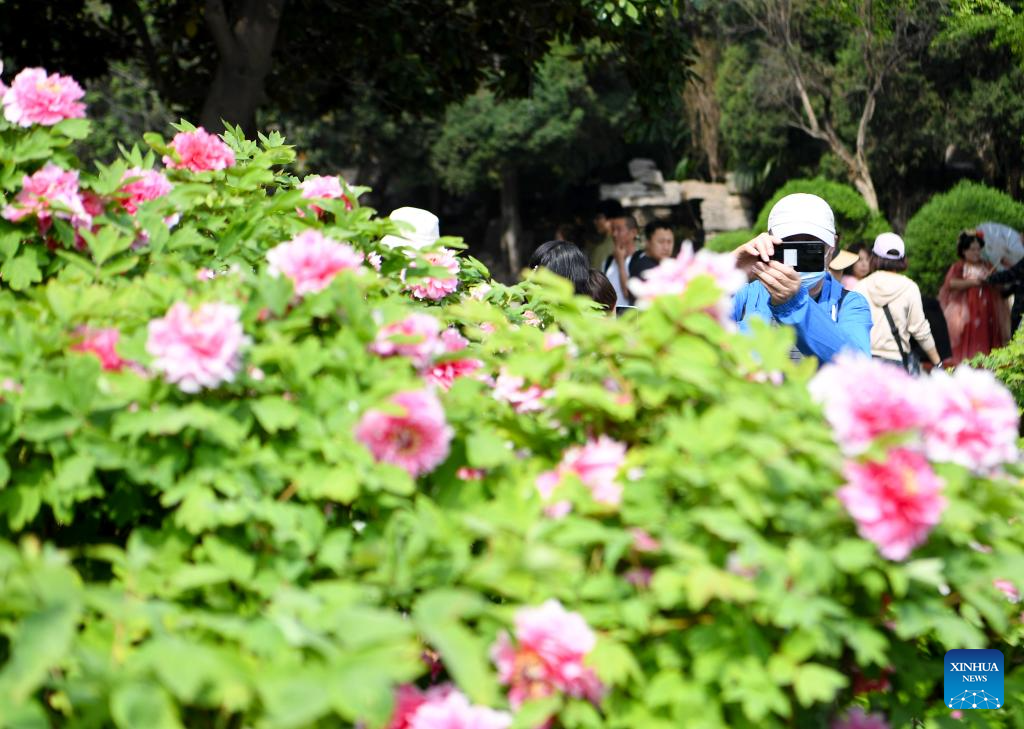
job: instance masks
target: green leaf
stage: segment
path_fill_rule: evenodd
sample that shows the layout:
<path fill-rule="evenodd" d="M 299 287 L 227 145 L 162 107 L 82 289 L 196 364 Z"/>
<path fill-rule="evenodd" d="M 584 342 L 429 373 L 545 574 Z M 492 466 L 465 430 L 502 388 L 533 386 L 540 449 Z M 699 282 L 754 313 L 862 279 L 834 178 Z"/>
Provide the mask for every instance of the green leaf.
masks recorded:
<path fill-rule="evenodd" d="M 33 693 L 43 684 L 51 670 L 60 666 L 66 658 L 74 633 L 78 617 L 78 607 L 69 603 L 51 605 L 28 615 L 17 626 L 11 642 L 11 656 L 0 674 L 0 693 L 12 696 L 17 700 L 23 700 Z M 46 572 L 41 572 L 39 577 L 45 579 Z"/>
<path fill-rule="evenodd" d="M 33 283 L 39 283 L 42 279 L 42 273 L 38 266 L 35 251 L 27 247 L 16 257 L 8 259 L 0 269 L 0 275 L 12 289 L 18 291 L 26 289 Z"/>
<path fill-rule="evenodd" d="M 298 422 L 301 411 L 296 405 L 279 396 L 268 396 L 255 401 L 251 406 L 256 417 L 265 430 L 272 433 L 293 428 Z"/>
<path fill-rule="evenodd" d="M 478 430 L 473 432 L 468 436 L 466 444 L 466 452 L 469 465 L 475 468 L 492 468 L 514 460 L 514 452 L 508 445 L 508 441 L 500 437 L 491 430 Z"/>
<path fill-rule="evenodd" d="M 112 718 L 119 729 L 137 729 L 142 726 L 151 729 L 183 729 L 173 702 L 166 690 L 157 684 L 138 681 L 129 681 L 116 687 L 111 695 L 110 704 Z"/>
<path fill-rule="evenodd" d="M 837 692 L 848 685 L 848 679 L 837 671 L 822 665 L 810 663 L 798 666 L 794 682 L 794 691 L 800 704 L 807 707 L 817 702 L 828 702 L 832 700 Z"/>
<path fill-rule="evenodd" d="M 445 665 L 457 683 L 474 702 L 491 706 L 497 702 L 496 684 L 488 654 L 488 647 L 481 638 L 464 626 L 458 618 L 479 611 L 481 604 L 481 596 L 462 591 L 436 590 L 425 595 L 418 600 L 413 611 L 413 619 L 419 631 L 440 654 Z"/>
<path fill-rule="evenodd" d="M 290 672 L 282 673 L 260 679 L 258 689 L 268 714 L 267 721 L 269 726 L 286 729 L 311 725 L 331 709 L 330 695 L 324 688 L 326 681 L 322 671 L 311 669 L 297 669 Z"/>
<path fill-rule="evenodd" d="M 86 118 L 76 118 L 74 119 L 65 119 L 61 121 L 53 127 L 53 131 L 62 135 L 70 139 L 78 140 L 85 139 L 89 134 L 91 126 L 90 120 Z"/>

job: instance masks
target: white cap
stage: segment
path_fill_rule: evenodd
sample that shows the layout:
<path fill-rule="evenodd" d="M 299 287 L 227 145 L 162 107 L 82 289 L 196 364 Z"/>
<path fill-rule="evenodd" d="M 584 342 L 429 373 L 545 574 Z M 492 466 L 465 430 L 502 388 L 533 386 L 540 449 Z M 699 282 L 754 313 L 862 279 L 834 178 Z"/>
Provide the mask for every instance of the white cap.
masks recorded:
<path fill-rule="evenodd" d="M 393 211 L 389 217 L 392 221 L 405 224 L 398 226 L 404 230 L 398 235 L 387 235 L 382 238 L 381 243 L 392 248 L 403 246 L 418 249 L 424 248 L 432 245 L 439 239 L 439 220 L 437 216 L 427 210 L 411 207 L 403 207 Z M 404 231 L 409 227 L 413 228 L 411 232 Z"/>
<path fill-rule="evenodd" d="M 891 260 L 897 260 L 905 257 L 905 245 L 903 239 L 897 234 L 890 232 L 886 232 L 877 236 L 872 248 L 872 253 L 884 259 Z"/>
<path fill-rule="evenodd" d="M 834 247 L 836 240 L 836 231 L 833 211 L 825 200 L 816 195 L 805 193 L 795 193 L 786 196 L 779 200 L 770 211 L 768 219 L 768 232 L 781 239 L 800 234 L 807 234 L 819 239 L 828 245 Z"/>

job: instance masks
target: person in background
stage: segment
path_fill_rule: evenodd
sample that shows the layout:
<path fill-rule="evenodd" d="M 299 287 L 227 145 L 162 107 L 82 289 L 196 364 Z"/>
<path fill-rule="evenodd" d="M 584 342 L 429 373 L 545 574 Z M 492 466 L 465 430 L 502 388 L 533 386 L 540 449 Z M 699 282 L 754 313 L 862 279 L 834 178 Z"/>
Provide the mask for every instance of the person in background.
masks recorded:
<path fill-rule="evenodd" d="M 960 259 L 950 267 L 938 296 L 948 325 L 952 352 L 951 364 L 955 365 L 978 354 L 985 354 L 1005 344 L 1009 336 L 1009 316 L 1000 293 L 988 280 L 995 268 L 982 259 L 981 253 L 984 246 L 984 235 L 979 230 L 965 230 L 960 233 L 957 244 L 957 254 Z"/>
<path fill-rule="evenodd" d="M 1009 260 L 1003 258 L 1002 262 L 1004 270 L 990 274 L 987 279 L 987 283 L 1006 287 L 1010 290 L 1008 294 L 1013 296 L 1013 304 L 1010 317 L 1010 329 L 1008 339 L 1016 332 L 1024 315 L 1024 257 L 1015 264 L 1011 265 Z"/>
<path fill-rule="evenodd" d="M 847 291 L 826 271 L 838 239 L 832 210 L 824 199 L 812 194 L 797 193 L 782 197 L 769 212 L 768 230 L 734 251 L 738 267 L 749 272 L 754 279 L 738 291 L 733 302 L 733 319 L 744 329 L 752 317 L 789 326 L 796 330 L 797 342 L 793 357 L 814 356 L 824 365 L 843 351 L 870 353 L 871 314 L 867 301 L 859 294 Z M 821 271 L 798 272 L 793 268 L 771 258 L 777 246 L 784 242 L 825 244 Z"/>
<path fill-rule="evenodd" d="M 862 279 L 870 274 L 870 252 L 862 243 L 858 242 L 851 245 L 845 250 L 838 253 L 830 264 L 830 268 L 846 289 L 852 289 Z"/>
<path fill-rule="evenodd" d="M 639 232 L 636 219 L 629 215 L 625 215 L 612 221 L 612 233 L 614 241 L 613 253 L 605 261 L 601 270 L 607 276 L 616 292 L 617 298 L 616 308 L 633 306 L 633 299 L 628 287 L 628 279 L 641 276 L 642 272 L 656 266 L 658 263 L 641 251 L 637 251 L 637 237 Z"/>
<path fill-rule="evenodd" d="M 586 256 L 580 248 L 573 243 L 563 240 L 551 240 L 540 245 L 531 256 L 529 263 L 531 269 L 542 267 L 572 282 L 576 294 L 590 296 L 590 267 Z"/>
<path fill-rule="evenodd" d="M 611 227 L 614 220 L 622 217 L 625 213 L 620 203 L 614 200 L 601 200 L 597 207 L 597 211 L 593 220 L 594 227 L 598 235 L 599 239 L 590 251 L 590 261 L 593 268 L 601 269 L 608 257 L 613 253 L 614 243 Z"/>
<path fill-rule="evenodd" d="M 669 221 L 655 220 L 645 226 L 645 237 L 647 242 L 645 248 L 646 255 L 656 262 L 672 257 L 674 253 L 674 233 Z"/>
<path fill-rule="evenodd" d="M 588 281 L 589 289 L 589 294 L 592 299 L 601 305 L 604 310 L 608 312 L 614 312 L 616 304 L 616 294 L 609 279 L 602 273 L 595 269 L 590 269 Z"/>
<path fill-rule="evenodd" d="M 911 354 L 911 339 L 915 340 L 933 366 L 939 366 L 941 362 L 929 322 L 924 313 L 920 291 L 916 283 L 902 273 L 908 268 L 904 241 L 895 233 L 887 232 L 877 236 L 870 253 L 870 274 L 856 284 L 853 290 L 861 294 L 868 300 L 874 322 L 871 332 L 871 356 L 904 368 L 913 374 L 919 374 L 919 363 Z"/>

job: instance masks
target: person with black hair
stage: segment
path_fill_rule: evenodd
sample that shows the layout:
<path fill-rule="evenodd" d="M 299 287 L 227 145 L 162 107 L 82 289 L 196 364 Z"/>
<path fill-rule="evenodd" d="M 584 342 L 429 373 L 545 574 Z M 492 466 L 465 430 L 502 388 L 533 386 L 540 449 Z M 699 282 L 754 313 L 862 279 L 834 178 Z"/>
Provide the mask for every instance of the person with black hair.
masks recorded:
<path fill-rule="evenodd" d="M 1009 335 L 1009 318 L 1005 303 L 997 290 L 988 280 L 995 268 L 983 259 L 981 253 L 985 244 L 983 232 L 978 230 L 964 230 L 958 237 L 957 254 L 960 259 L 950 267 L 938 295 L 948 326 L 953 353 L 951 361 L 955 365 L 980 353 L 985 354 L 1005 344 Z"/>
<path fill-rule="evenodd" d="M 673 256 L 675 245 L 673 228 L 669 222 L 664 220 L 655 220 L 645 225 L 645 236 L 646 240 L 645 253 L 656 262 Z"/>
<path fill-rule="evenodd" d="M 586 256 L 578 246 L 571 242 L 563 240 L 551 240 L 540 245 L 531 256 L 529 263 L 531 269 L 542 267 L 572 282 L 576 294 L 590 296 L 590 267 Z"/>
<path fill-rule="evenodd" d="M 616 303 L 616 293 L 609 280 L 604 274 L 595 269 L 590 269 L 588 282 L 589 284 L 589 294 L 593 300 L 600 304 L 605 311 L 614 312 Z"/>
<path fill-rule="evenodd" d="M 617 296 L 616 308 L 633 306 L 634 299 L 629 290 L 628 283 L 629 279 L 639 277 L 645 271 L 658 265 L 656 261 L 637 249 L 636 241 L 639 231 L 637 221 L 629 214 L 612 221 L 612 233 L 614 240 L 614 253 L 605 260 L 601 271 L 610 279 Z"/>

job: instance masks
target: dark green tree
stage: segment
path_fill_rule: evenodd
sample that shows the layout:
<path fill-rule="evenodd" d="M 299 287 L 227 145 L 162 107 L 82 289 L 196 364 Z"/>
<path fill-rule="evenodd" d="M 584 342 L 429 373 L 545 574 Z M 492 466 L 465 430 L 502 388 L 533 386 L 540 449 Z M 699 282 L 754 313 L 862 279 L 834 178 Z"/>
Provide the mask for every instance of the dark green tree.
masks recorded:
<path fill-rule="evenodd" d="M 587 167 L 586 155 L 577 154 L 589 144 L 586 133 L 608 119 L 587 79 L 582 62 L 568 57 L 566 48 L 548 55 L 539 67 L 532 93 L 524 98 L 501 99 L 487 88 L 448 108 L 440 134 L 432 149 L 432 164 L 444 185 L 454 192 L 464 194 L 486 187 L 498 188 L 501 194 L 502 249 L 511 271 L 517 272 L 521 266 L 520 176 L 528 170 L 543 167 L 555 178 L 578 177 Z"/>

